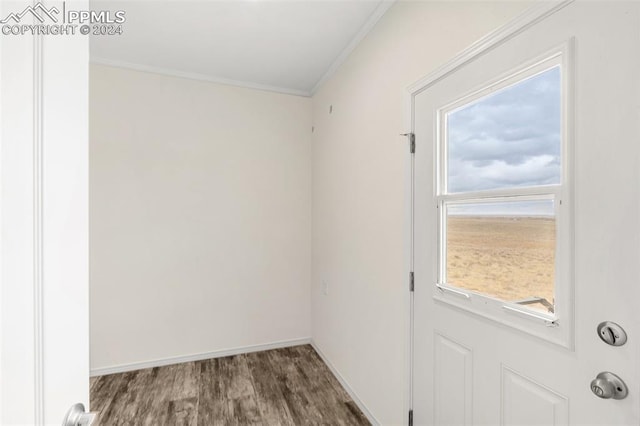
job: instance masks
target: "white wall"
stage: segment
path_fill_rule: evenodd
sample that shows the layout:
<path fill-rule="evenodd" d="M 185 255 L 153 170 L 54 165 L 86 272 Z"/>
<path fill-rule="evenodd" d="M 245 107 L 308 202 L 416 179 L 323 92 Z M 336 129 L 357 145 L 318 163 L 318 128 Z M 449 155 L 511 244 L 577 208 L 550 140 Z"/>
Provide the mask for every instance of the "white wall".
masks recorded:
<path fill-rule="evenodd" d="M 397 135 L 405 129 L 404 88 L 525 9 L 531 2 L 397 2 L 312 100 L 99 66 L 91 68 L 90 236 L 91 240 L 91 363 L 92 369 L 312 336 L 315 343 L 381 424 L 405 424 L 406 350 L 405 188 L 407 141 Z M 322 293 L 323 281 L 328 284 L 328 295 Z M 308 134 L 313 121 L 315 134 Z"/>
<path fill-rule="evenodd" d="M 91 366 L 92 370 L 126 364 L 310 337 L 310 167 L 311 99 L 93 65 L 90 77 L 90 254 Z"/>
<path fill-rule="evenodd" d="M 393 6 L 338 71 L 313 98 L 313 208 L 312 336 L 316 344 L 381 424 L 407 424 L 403 398 L 407 388 L 405 371 L 407 324 L 406 296 L 408 271 L 405 265 L 405 200 L 407 141 L 398 134 L 405 132 L 404 88 L 442 64 L 469 45 L 524 10 L 531 3 L 523 2 L 400 2 Z M 329 285 L 328 295 L 322 295 L 322 281 Z"/>

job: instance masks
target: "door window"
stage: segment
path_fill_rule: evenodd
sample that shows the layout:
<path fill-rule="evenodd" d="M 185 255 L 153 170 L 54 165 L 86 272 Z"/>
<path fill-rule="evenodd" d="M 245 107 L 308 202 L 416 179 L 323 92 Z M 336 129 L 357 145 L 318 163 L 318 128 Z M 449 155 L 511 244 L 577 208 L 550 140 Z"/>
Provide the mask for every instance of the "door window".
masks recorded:
<path fill-rule="evenodd" d="M 559 287 L 568 286 L 562 258 L 568 256 L 569 216 L 561 213 L 561 205 L 569 190 L 566 177 L 567 155 L 563 72 L 562 55 L 559 53 L 516 72 L 438 110 L 437 205 L 439 209 L 438 288 L 443 295 L 454 294 L 468 299 L 485 300 L 487 309 L 504 309 L 542 319 L 549 324 L 557 325 L 557 305 L 568 300 L 558 300 Z"/>

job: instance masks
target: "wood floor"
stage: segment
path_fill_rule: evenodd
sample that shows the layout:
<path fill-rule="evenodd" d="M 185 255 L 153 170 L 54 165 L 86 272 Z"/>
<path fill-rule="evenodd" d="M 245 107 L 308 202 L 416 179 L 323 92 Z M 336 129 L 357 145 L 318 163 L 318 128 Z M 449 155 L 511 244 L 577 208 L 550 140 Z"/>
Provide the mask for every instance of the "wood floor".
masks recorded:
<path fill-rule="evenodd" d="M 266 425 L 370 425 L 368 421 L 310 345 L 293 347 L 147 369 L 91 378 L 91 410 L 100 412 L 99 425 Z"/>

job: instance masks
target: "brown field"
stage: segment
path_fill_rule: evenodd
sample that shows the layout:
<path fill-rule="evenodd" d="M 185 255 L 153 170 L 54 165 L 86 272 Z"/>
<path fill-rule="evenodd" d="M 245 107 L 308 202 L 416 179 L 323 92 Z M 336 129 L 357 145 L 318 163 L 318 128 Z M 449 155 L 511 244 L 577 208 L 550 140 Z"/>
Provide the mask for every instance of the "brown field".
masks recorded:
<path fill-rule="evenodd" d="M 554 218 L 523 217 L 449 216 L 447 227 L 447 282 L 454 286 L 475 291 L 507 301 L 517 301 L 537 297 L 542 297 L 553 303 L 554 298 L 555 222 Z M 533 308 L 546 310 L 541 304 L 527 305 Z"/>

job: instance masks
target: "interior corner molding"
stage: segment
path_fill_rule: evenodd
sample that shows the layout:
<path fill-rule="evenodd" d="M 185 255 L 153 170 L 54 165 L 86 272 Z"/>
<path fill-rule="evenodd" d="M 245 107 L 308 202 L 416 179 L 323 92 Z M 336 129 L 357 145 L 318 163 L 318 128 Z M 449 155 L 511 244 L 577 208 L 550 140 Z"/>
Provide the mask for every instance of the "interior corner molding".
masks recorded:
<path fill-rule="evenodd" d="M 326 356 L 319 348 L 312 338 L 310 342 L 311 345 L 339 382 L 366 417 L 373 426 L 380 426 L 381 424 L 375 417 L 373 414 L 360 398 L 348 382 Z"/>
<path fill-rule="evenodd" d="M 325 82 L 329 80 L 346 60 L 352 52 L 369 33 L 392 6 L 395 4 L 396 0 L 383 0 L 372 13 L 364 24 L 356 34 L 314 86 L 310 92 L 310 96 L 313 96 Z"/>
<path fill-rule="evenodd" d="M 447 62 L 429 74 L 407 87 L 406 91 L 411 94 L 416 94 L 430 86 L 453 72 L 470 61 L 502 43 L 510 39 L 522 31 L 539 22 L 575 1 L 576 0 L 553 0 L 551 1 L 539 2 L 529 8 L 504 25 L 483 37 L 474 43 Z"/>
<path fill-rule="evenodd" d="M 244 346 L 201 353 L 170 357 L 105 367 L 90 368 L 90 377 L 121 373 L 137 370 L 183 363 L 224 357 L 261 351 L 311 344 L 311 337 L 286 340 L 262 344 Z"/>
<path fill-rule="evenodd" d="M 267 85 L 256 83 L 237 80 L 223 78 L 212 75 L 188 72 L 184 71 L 127 62 L 92 56 L 90 59 L 90 63 L 98 65 L 106 66 L 156 74 L 199 81 L 202 81 L 219 84 L 249 89 L 259 90 L 297 96 L 310 97 L 312 93 L 305 91 Z"/>

